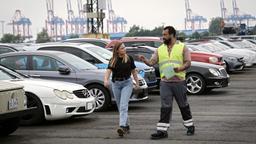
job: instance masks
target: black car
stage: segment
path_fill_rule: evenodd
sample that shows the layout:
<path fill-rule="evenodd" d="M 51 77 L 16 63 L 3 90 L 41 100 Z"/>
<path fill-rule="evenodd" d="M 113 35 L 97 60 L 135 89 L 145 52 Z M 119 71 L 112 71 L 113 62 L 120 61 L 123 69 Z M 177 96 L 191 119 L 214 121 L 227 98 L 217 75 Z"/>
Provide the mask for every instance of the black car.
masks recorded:
<path fill-rule="evenodd" d="M 191 66 L 187 71 L 186 74 L 187 90 L 188 94 L 202 94 L 210 91 L 215 88 L 218 88 L 227 87 L 229 83 L 229 76 L 226 71 L 224 67 L 217 65 L 206 63 L 200 62 L 196 62 L 192 61 Z M 151 47 L 144 46 L 142 47 L 127 47 L 126 50 L 129 55 L 133 56 L 135 60 L 138 60 L 137 54 L 143 55 L 148 59 L 150 59 L 153 53 L 156 49 Z M 158 64 L 154 66 L 156 73 L 156 75 L 158 79 L 159 82 L 160 80 L 160 76 Z"/>

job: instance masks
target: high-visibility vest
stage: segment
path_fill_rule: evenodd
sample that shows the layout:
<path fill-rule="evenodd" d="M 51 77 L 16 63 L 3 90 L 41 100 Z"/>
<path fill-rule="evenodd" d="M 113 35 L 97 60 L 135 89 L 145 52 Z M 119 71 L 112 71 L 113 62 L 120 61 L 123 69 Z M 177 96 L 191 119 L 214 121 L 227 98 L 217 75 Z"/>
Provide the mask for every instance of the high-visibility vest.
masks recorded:
<path fill-rule="evenodd" d="M 183 71 L 177 73 L 173 71 L 172 67 L 173 68 L 177 67 L 181 67 L 183 64 L 183 57 L 184 43 L 179 42 L 174 45 L 171 51 L 170 56 L 169 55 L 167 45 L 163 44 L 158 48 L 159 66 L 160 73 L 160 77 L 163 78 L 164 76 L 168 79 L 167 75 L 170 73 L 172 73 L 176 76 L 183 80 L 185 80 L 185 77 L 186 73 L 187 72 Z M 172 72 L 167 73 L 168 71 L 166 70 L 172 70 Z M 172 68 L 170 69 L 169 69 L 170 67 Z"/>

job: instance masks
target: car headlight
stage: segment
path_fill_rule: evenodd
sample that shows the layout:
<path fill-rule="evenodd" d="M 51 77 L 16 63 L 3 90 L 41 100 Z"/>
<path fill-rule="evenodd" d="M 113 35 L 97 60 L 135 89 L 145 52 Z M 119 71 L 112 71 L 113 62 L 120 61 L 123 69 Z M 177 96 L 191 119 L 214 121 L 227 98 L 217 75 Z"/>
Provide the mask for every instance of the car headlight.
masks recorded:
<path fill-rule="evenodd" d="M 54 92 L 55 95 L 60 98 L 64 100 L 68 99 L 72 99 L 75 97 L 73 97 L 72 93 L 69 92 L 64 90 L 65 91 L 62 91 L 55 89 Z"/>
<path fill-rule="evenodd" d="M 145 75 L 145 71 L 141 69 L 138 69 L 136 68 L 137 73 L 142 77 L 146 76 Z"/>
<path fill-rule="evenodd" d="M 217 63 L 218 62 L 218 58 L 216 57 L 209 57 L 209 62 L 212 63 Z"/>
<path fill-rule="evenodd" d="M 211 68 L 210 67 L 209 72 L 215 76 L 220 76 L 221 75 L 219 71 L 216 69 Z"/>

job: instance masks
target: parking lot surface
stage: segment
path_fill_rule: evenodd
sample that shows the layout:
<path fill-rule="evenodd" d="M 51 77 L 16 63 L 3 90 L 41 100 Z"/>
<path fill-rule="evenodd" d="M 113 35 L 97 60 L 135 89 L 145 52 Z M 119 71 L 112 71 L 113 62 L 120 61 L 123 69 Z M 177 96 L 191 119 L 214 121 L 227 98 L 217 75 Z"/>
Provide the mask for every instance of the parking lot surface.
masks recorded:
<path fill-rule="evenodd" d="M 181 115 L 175 101 L 174 105 L 173 116 L 170 129 L 168 131 L 170 136 L 166 139 L 158 140 L 150 140 L 150 134 L 155 131 L 156 124 L 159 119 L 160 109 L 160 102 L 159 93 L 156 91 L 150 94 L 148 101 L 136 103 L 131 103 L 130 106 L 129 112 L 131 127 L 131 133 L 123 138 L 118 137 L 116 130 L 118 126 L 118 113 L 115 107 L 106 112 L 96 112 L 90 115 L 78 118 L 59 121 L 55 121 L 47 122 L 41 125 L 33 126 L 21 127 L 14 133 L 8 137 L 0 138 L 0 144 L 74 144 L 78 143 L 89 144 L 150 144 L 159 143 L 168 144 L 172 143 L 179 144 L 214 144 L 218 143 L 223 144 L 240 144 L 244 143 L 249 144 L 256 144 L 256 67 L 254 67 L 245 69 L 245 71 L 231 74 L 231 82 L 228 88 L 216 89 L 206 95 L 190 95 L 189 100 L 196 128 L 196 132 L 194 136 L 186 136 L 186 129 L 183 127 Z"/>

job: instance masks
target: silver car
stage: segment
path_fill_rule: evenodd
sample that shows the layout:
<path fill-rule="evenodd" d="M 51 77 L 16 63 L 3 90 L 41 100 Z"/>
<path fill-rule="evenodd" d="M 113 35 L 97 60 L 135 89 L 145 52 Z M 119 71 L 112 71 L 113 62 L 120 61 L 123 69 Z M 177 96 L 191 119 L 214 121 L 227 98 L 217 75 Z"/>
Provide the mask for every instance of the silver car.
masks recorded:
<path fill-rule="evenodd" d="M 0 55 L 0 63 L 6 66 L 17 70 L 22 73 L 30 76 L 36 78 L 48 79 L 55 80 L 71 82 L 81 84 L 87 88 L 88 88 L 91 93 L 96 99 L 96 110 L 99 111 L 106 110 L 111 103 L 115 101 L 113 95 L 111 88 L 105 88 L 103 85 L 105 70 L 103 69 L 99 69 L 93 65 L 83 60 L 82 59 L 71 54 L 57 51 L 23 51 L 25 52 L 9 53 Z M 140 89 L 134 89 L 133 93 L 131 96 L 130 101 L 138 101 L 147 99 L 148 97 L 147 85 L 144 79 L 140 77 Z"/>

